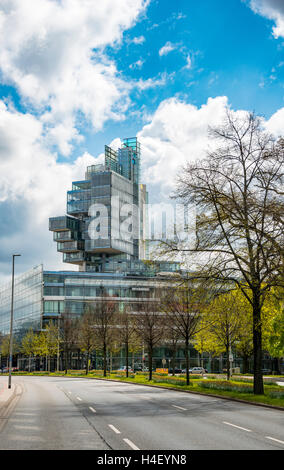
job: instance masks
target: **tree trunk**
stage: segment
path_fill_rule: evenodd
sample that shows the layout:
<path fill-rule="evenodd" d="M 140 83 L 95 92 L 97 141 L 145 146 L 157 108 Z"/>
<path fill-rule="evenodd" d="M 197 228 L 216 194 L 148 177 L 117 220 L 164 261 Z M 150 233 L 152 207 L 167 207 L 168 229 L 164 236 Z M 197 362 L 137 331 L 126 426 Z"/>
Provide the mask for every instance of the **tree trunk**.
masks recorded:
<path fill-rule="evenodd" d="M 129 375 L 128 371 L 129 359 L 128 357 L 129 353 L 129 347 L 128 342 L 127 340 L 125 346 L 126 362 L 126 377 L 130 376 Z"/>
<path fill-rule="evenodd" d="M 149 373 L 149 380 L 152 380 L 152 359 L 153 351 L 152 347 L 149 347 L 148 353 L 148 357 Z"/>
<path fill-rule="evenodd" d="M 249 372 L 249 360 L 248 362 L 249 356 L 245 354 L 243 354 L 243 373 L 245 374 Z"/>
<path fill-rule="evenodd" d="M 172 362 L 172 370 L 173 370 L 172 374 L 173 376 L 175 375 L 175 371 L 176 357 L 176 348 L 173 349 Z"/>
<path fill-rule="evenodd" d="M 261 316 L 261 311 L 259 293 L 254 291 L 253 296 L 253 339 L 254 353 L 253 351 L 254 359 L 254 394 L 260 395 L 264 394 L 263 378 L 262 373 L 262 339 Z"/>
<path fill-rule="evenodd" d="M 230 350 L 228 345 L 226 348 L 226 364 L 227 371 L 226 373 L 228 382 L 230 379 L 230 365 L 229 354 Z"/>
<path fill-rule="evenodd" d="M 186 384 L 189 385 L 190 385 L 190 381 L 189 366 L 189 340 L 187 337 L 185 343 L 185 347 L 186 365 Z"/>
<path fill-rule="evenodd" d="M 107 374 L 107 350 L 106 345 L 104 342 L 103 351 L 103 364 L 104 370 L 103 374 L 105 378 Z"/>
<path fill-rule="evenodd" d="M 86 362 L 86 375 L 88 375 L 89 371 L 89 351 L 87 351 Z"/>

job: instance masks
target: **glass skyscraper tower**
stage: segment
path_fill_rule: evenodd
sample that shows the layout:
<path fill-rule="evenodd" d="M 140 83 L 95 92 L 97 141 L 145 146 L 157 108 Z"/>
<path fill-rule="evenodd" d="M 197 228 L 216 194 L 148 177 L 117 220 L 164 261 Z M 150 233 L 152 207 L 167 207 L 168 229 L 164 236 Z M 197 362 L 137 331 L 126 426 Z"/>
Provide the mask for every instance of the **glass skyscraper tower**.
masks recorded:
<path fill-rule="evenodd" d="M 147 258 L 147 207 L 148 197 L 146 186 L 140 183 L 140 163 L 141 153 L 140 144 L 136 138 L 125 138 L 121 147 L 116 151 L 105 145 L 105 163 L 87 167 L 84 181 L 76 181 L 72 183 L 72 189 L 67 194 L 67 216 L 49 218 L 49 229 L 54 232 L 54 239 L 57 243 L 57 250 L 63 253 L 63 262 L 79 265 L 79 271 L 98 272 L 114 272 L 133 268 L 139 260 Z"/>

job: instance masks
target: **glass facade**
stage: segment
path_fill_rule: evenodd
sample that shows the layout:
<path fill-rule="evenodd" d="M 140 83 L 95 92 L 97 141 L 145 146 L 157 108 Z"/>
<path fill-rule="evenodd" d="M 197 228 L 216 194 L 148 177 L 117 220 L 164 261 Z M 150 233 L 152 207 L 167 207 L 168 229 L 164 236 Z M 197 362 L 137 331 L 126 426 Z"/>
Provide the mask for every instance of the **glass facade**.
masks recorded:
<path fill-rule="evenodd" d="M 36 330 L 40 330 L 42 321 L 43 295 L 43 267 L 40 265 L 25 273 L 21 276 L 15 277 L 14 288 L 14 314 L 13 329 L 16 335 L 17 334 L 23 333 L 31 327 Z M 0 288 L 0 332 L 4 335 L 9 334 L 10 330 L 11 306 L 11 282 Z"/>
<path fill-rule="evenodd" d="M 146 214 L 142 207 L 147 201 L 146 185 L 140 185 L 140 164 L 141 150 L 140 145 L 136 138 L 128 138 L 123 140 L 122 148 L 116 151 L 105 145 L 105 164 L 94 165 L 87 167 L 84 181 L 76 181 L 72 183 L 72 190 L 67 192 L 67 216 L 49 218 L 49 229 L 54 232 L 53 240 L 57 242 L 57 250 L 63 253 L 63 262 L 79 265 L 81 271 L 96 272 L 115 270 L 122 268 L 114 261 L 123 255 L 124 267 L 133 260 L 146 259 L 148 253 L 145 242 L 142 237 L 146 235 L 145 225 L 146 221 Z M 134 269 L 129 264 L 129 270 Z M 107 258 L 111 255 L 111 260 Z"/>

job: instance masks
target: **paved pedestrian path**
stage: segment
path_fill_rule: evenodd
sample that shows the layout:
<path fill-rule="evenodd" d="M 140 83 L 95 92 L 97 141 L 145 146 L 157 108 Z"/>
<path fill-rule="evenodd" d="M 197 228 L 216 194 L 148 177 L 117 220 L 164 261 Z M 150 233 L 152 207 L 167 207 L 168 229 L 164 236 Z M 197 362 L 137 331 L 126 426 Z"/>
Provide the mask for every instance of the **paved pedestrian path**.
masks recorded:
<path fill-rule="evenodd" d="M 15 386 L 12 382 L 11 387 L 11 389 L 8 389 L 8 377 L 0 377 L 0 409 L 6 405 L 7 404 L 8 404 L 11 398 L 14 394 L 15 390 Z"/>

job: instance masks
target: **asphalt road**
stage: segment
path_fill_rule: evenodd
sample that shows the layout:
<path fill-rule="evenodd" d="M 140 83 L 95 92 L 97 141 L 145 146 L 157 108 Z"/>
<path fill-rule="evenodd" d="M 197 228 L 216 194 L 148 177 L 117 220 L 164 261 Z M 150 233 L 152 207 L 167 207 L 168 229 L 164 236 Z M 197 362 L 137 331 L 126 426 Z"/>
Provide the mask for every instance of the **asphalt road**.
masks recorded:
<path fill-rule="evenodd" d="M 0 417 L 0 450 L 18 449 L 38 449 L 67 450 L 71 449 L 128 450 L 134 449 L 147 450 L 275 450 L 284 449 L 284 412 L 276 410 L 209 397 L 142 386 L 89 379 L 38 377 L 12 377 L 13 383 L 17 385 L 17 395 L 8 412 Z M 7 381 L 7 377 L 1 376 L 0 384 Z"/>

